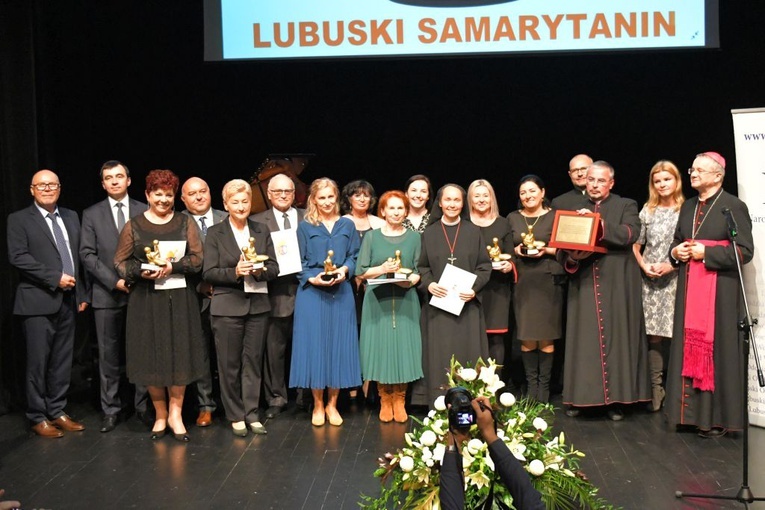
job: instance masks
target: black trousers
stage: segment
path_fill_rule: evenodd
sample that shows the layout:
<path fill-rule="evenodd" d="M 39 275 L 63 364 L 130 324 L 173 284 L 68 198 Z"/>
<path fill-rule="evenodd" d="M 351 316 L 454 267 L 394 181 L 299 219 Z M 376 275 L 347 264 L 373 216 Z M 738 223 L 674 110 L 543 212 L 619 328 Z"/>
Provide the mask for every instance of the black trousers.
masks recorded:
<path fill-rule="evenodd" d="M 273 317 L 269 318 L 268 332 L 266 340 L 266 358 L 264 374 L 264 385 L 265 397 L 269 406 L 281 407 L 288 403 L 287 384 L 286 386 L 288 361 L 286 357 L 287 349 L 292 337 L 293 323 L 293 315 L 286 317 Z"/>
<path fill-rule="evenodd" d="M 259 420 L 259 404 L 261 393 L 265 340 L 268 323 L 268 312 L 237 317 L 212 316 L 212 325 L 217 353 L 221 398 L 227 419 L 232 422 L 243 421 L 251 423 Z"/>

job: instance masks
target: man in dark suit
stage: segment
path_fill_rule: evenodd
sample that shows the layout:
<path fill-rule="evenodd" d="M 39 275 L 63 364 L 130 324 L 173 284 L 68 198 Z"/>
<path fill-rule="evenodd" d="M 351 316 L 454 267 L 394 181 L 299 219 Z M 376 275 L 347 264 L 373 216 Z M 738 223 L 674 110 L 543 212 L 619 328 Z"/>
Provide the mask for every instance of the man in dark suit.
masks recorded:
<path fill-rule="evenodd" d="M 211 204 L 211 196 L 209 187 L 205 181 L 197 177 L 191 177 L 183 184 L 181 198 L 186 208 L 183 213 L 191 217 L 199 230 L 204 241 L 209 227 L 222 221 L 228 216 L 224 211 L 212 209 Z M 196 425 L 200 427 L 209 426 L 212 422 L 212 415 L 215 411 L 217 406 L 213 397 L 213 387 L 211 369 L 208 368 L 206 375 L 195 384 L 198 398 L 199 412 Z M 208 366 L 210 368 L 209 355 L 213 336 L 211 328 L 209 306 L 213 290 L 212 286 L 202 281 L 201 276 L 197 283 L 197 291 L 200 298 L 200 306 L 203 330 L 206 340 L 205 345 L 207 349 Z"/>
<path fill-rule="evenodd" d="M 89 273 L 92 286 L 91 300 L 98 344 L 101 406 L 104 414 L 100 431 L 104 433 L 112 431 L 116 426 L 118 415 L 122 408 L 119 392 L 121 347 L 125 337 L 125 315 L 130 290 L 125 281 L 119 277 L 114 267 L 114 257 L 120 233 L 128 219 L 142 213 L 147 209 L 146 205 L 129 197 L 126 192 L 131 183 L 129 169 L 119 161 L 111 160 L 103 164 L 100 171 L 101 184 L 108 195 L 106 199 L 86 209 L 83 214 L 81 242 L 79 247 L 80 255 L 85 270 Z M 141 421 L 147 421 L 147 393 L 145 387 L 137 387 L 135 395 L 135 411 Z"/>
<path fill-rule="evenodd" d="M 573 185 L 573 189 L 553 199 L 551 205 L 554 209 L 573 210 L 579 210 L 587 199 L 586 195 L 587 173 L 588 168 L 593 162 L 592 158 L 585 154 L 580 154 L 573 157 L 569 163 L 569 176 Z"/>
<path fill-rule="evenodd" d="M 269 326 L 266 342 L 266 365 L 264 373 L 264 393 L 269 406 L 266 411 L 266 418 L 274 418 L 281 412 L 288 401 L 285 375 L 287 366 L 286 351 L 292 337 L 293 314 L 298 282 L 295 274 L 278 277 L 269 283 L 269 296 L 271 303 Z M 304 211 L 293 207 L 295 192 L 294 182 L 285 174 L 277 174 L 268 183 L 268 198 L 273 208 L 251 216 L 253 220 L 267 225 L 270 232 L 285 230 L 296 230 L 298 222 L 303 220 Z"/>
<path fill-rule="evenodd" d="M 65 411 L 71 372 L 75 329 L 76 313 L 87 308 L 88 289 L 80 275 L 78 250 L 80 234 L 79 217 L 74 211 L 57 206 L 61 188 L 58 176 L 50 170 L 40 170 L 32 178 L 30 189 L 35 203 L 8 216 L 7 242 L 10 263 L 20 272 L 20 282 L 16 290 L 14 314 L 20 316 L 27 349 L 26 383 L 27 417 L 32 423 L 32 431 L 43 437 L 62 437 L 64 431 L 83 431 L 85 426 L 71 419 Z"/>

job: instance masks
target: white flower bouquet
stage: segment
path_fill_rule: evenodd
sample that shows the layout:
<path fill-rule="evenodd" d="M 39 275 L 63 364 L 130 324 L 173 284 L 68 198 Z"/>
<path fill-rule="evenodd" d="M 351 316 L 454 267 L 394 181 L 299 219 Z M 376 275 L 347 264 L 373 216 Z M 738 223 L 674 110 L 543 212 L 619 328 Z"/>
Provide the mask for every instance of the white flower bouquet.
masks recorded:
<path fill-rule="evenodd" d="M 511 392 L 501 393 L 499 402 L 495 395 L 504 385 L 496 373 L 499 367 L 492 358 L 485 362 L 479 358 L 474 368 L 463 366 L 452 358 L 448 379 L 449 387 L 463 386 L 475 397 L 484 396 L 491 400 L 497 424 L 497 434 L 528 472 L 533 485 L 540 493 L 547 508 L 613 509 L 614 507 L 598 497 L 597 490 L 579 470 L 579 460 L 584 454 L 567 445 L 563 432 L 554 437 L 549 423 L 554 417 L 553 406 L 529 400 L 517 401 Z M 440 469 L 446 447 L 446 436 L 449 426 L 446 404 L 442 395 L 434 403 L 434 407 L 422 421 L 412 418 L 417 423 L 405 437 L 406 445 L 394 453 L 389 453 L 379 459 L 379 466 L 374 475 L 383 479 L 379 497 L 362 496 L 361 508 L 372 510 L 390 509 L 435 510 L 440 509 L 439 488 Z M 477 427 L 473 426 L 470 432 L 471 438 L 462 448 L 465 489 L 465 508 L 478 508 L 486 503 L 494 478 L 494 464 L 488 452 L 488 446 L 478 435 Z M 490 504 L 493 509 L 513 509 L 512 497 L 498 478 L 493 488 L 493 500 Z"/>

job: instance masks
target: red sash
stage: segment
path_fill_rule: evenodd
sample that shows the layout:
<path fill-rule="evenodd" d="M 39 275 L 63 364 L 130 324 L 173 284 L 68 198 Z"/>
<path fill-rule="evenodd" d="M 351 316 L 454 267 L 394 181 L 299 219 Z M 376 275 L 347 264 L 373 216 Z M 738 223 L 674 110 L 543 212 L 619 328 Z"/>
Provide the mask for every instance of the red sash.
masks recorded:
<path fill-rule="evenodd" d="M 715 391 L 714 357 L 715 310 L 717 275 L 717 271 L 708 271 L 702 261 L 690 260 L 686 288 L 684 328 L 684 344 L 682 376 L 693 378 L 693 387 L 703 391 Z M 696 242 L 702 244 L 706 247 L 713 246 L 729 246 L 730 242 L 726 240 L 717 241 L 696 239 Z"/>

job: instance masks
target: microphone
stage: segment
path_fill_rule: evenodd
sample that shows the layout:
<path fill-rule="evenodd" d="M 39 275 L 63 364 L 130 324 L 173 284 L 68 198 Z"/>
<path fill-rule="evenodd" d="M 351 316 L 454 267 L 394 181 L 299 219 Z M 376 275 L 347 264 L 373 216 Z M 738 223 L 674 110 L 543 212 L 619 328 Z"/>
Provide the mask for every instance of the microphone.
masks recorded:
<path fill-rule="evenodd" d="M 722 213 L 726 219 L 727 225 L 731 238 L 737 237 L 737 224 L 732 212 L 727 206 L 722 209 Z"/>

